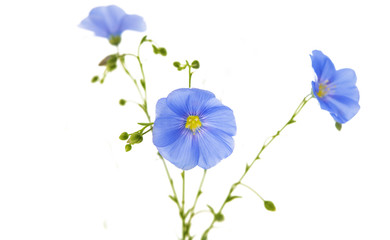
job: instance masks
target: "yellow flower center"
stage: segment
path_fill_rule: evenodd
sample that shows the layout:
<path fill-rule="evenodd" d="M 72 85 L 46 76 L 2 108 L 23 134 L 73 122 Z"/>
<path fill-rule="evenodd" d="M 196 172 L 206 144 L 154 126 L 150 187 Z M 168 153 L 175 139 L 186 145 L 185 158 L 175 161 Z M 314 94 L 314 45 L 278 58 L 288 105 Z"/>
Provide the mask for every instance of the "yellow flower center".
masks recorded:
<path fill-rule="evenodd" d="M 322 97 L 326 96 L 330 89 L 330 87 L 326 84 L 330 81 L 326 80 L 325 82 L 319 84 L 317 95 L 318 97 L 322 98 Z"/>
<path fill-rule="evenodd" d="M 189 128 L 193 133 L 194 135 L 196 130 L 196 129 L 202 126 L 202 124 L 198 116 L 193 116 L 191 115 L 187 117 L 187 119 L 186 123 L 185 128 Z"/>

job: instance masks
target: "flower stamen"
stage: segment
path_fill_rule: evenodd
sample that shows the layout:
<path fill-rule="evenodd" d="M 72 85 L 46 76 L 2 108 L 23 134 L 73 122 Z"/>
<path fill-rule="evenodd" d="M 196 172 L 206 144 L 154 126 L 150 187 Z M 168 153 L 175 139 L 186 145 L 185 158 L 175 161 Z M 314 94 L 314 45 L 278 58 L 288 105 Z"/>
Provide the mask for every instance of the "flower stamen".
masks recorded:
<path fill-rule="evenodd" d="M 195 116 L 191 115 L 189 116 L 188 116 L 186 121 L 185 128 L 189 128 L 193 133 L 194 135 L 196 130 L 196 129 L 202 126 L 202 124 L 198 116 Z"/>
<path fill-rule="evenodd" d="M 330 88 L 328 84 L 329 81 L 327 80 L 325 81 L 324 82 L 319 84 L 318 89 L 317 96 L 321 98 L 327 95 L 330 90 Z"/>

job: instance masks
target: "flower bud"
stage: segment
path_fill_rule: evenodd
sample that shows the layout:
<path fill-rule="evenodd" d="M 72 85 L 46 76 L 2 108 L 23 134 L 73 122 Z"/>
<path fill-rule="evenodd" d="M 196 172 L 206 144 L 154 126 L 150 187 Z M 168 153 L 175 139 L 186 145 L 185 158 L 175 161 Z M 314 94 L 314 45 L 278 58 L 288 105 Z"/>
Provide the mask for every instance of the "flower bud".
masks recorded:
<path fill-rule="evenodd" d="M 125 132 L 121 133 L 121 135 L 119 137 L 120 140 L 127 140 L 129 138 L 129 134 L 126 132 Z"/>
<path fill-rule="evenodd" d="M 338 131 L 341 131 L 342 127 L 342 124 L 337 122 L 336 121 L 335 126 Z"/>
<path fill-rule="evenodd" d="M 126 104 L 126 100 L 124 99 L 120 99 L 119 102 L 120 105 L 123 106 Z"/>
<path fill-rule="evenodd" d="M 143 137 L 141 133 L 137 132 L 136 132 L 132 134 L 131 133 L 130 140 L 129 138 L 128 143 L 133 144 L 137 144 L 142 142 L 143 141 Z"/>
<path fill-rule="evenodd" d="M 271 211 L 275 211 L 276 209 L 276 208 L 272 201 L 264 201 L 264 205 L 267 210 Z"/>
<path fill-rule="evenodd" d="M 198 69 L 200 66 L 200 64 L 198 60 L 194 60 L 191 64 L 191 67 L 195 69 Z"/>
<path fill-rule="evenodd" d="M 94 83 L 98 81 L 99 80 L 99 76 L 94 76 L 91 80 L 92 83 Z"/>
<path fill-rule="evenodd" d="M 179 63 L 181 62 L 176 61 L 172 64 L 177 68 L 179 68 L 181 64 Z"/>
<path fill-rule="evenodd" d="M 132 149 L 132 148 L 131 144 L 126 144 L 125 147 L 125 151 L 128 152 Z"/>
<path fill-rule="evenodd" d="M 159 52 L 162 56 L 166 56 L 167 54 L 167 52 L 165 48 L 159 48 Z"/>

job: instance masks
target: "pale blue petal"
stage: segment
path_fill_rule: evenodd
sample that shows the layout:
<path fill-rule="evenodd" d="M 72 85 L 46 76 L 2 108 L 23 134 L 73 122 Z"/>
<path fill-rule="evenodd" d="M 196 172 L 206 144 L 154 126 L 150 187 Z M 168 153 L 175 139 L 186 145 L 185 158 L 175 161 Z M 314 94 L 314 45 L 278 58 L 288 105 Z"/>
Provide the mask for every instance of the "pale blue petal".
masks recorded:
<path fill-rule="evenodd" d="M 343 69 L 340 69 L 336 71 L 330 80 L 330 81 L 332 84 L 336 84 L 338 86 L 343 86 L 348 87 L 355 86 L 357 78 L 354 70 L 347 68 Z"/>
<path fill-rule="evenodd" d="M 164 147 L 171 144 L 177 140 L 180 136 L 181 132 L 184 128 L 186 119 L 179 116 L 175 113 L 169 109 L 166 103 L 166 98 L 164 98 L 159 100 L 156 106 L 156 114 L 157 116 L 153 128 L 153 144 L 157 147 Z"/>
<path fill-rule="evenodd" d="M 126 14 L 122 9 L 114 5 L 109 5 L 111 6 L 103 7 L 99 7 L 92 9 L 89 15 L 89 18 L 97 25 L 101 26 L 105 26 L 105 28 L 110 35 L 120 35 L 121 33 L 119 29 L 122 19 Z"/>
<path fill-rule="evenodd" d="M 199 89 L 191 88 L 192 89 L 186 88 L 181 88 L 183 89 L 178 89 L 170 93 L 167 98 L 167 103 L 171 110 L 175 112 L 179 115 L 187 116 L 190 115 L 199 115 L 204 108 L 207 103 L 210 99 L 215 98 L 214 94 L 208 91 Z"/>
<path fill-rule="evenodd" d="M 202 125 L 206 128 L 211 128 L 218 129 L 225 132 L 227 134 L 233 137 L 236 133 L 236 125 L 235 118 L 231 109 L 225 106 L 217 106 L 219 107 L 215 107 L 209 108 L 202 113 L 202 117 L 201 119 Z"/>
<path fill-rule="evenodd" d="M 312 66 L 317 76 L 319 82 L 325 81 L 330 79 L 336 70 L 331 60 L 325 55 L 320 51 L 316 50 L 315 49 L 312 53 L 311 58 L 312 62 Z"/>
<path fill-rule="evenodd" d="M 198 135 L 199 146 L 200 156 L 198 164 L 202 169 L 208 169 L 214 166 L 218 163 L 223 159 L 227 157 L 233 152 L 234 146 L 234 142 L 233 138 L 224 132 L 218 129 L 204 128 Z"/>
<path fill-rule="evenodd" d="M 342 124 L 348 121 L 356 115 L 360 108 L 358 102 L 353 100 L 346 96 L 332 96 L 327 99 L 327 102 L 331 109 L 331 111 L 329 111 L 334 119 L 338 122 Z"/>
<path fill-rule="evenodd" d="M 156 147 L 161 155 L 177 167 L 184 170 L 188 170 L 194 167 L 198 164 L 199 156 L 199 146 L 196 135 L 189 131 L 184 130 L 176 142 L 165 147 Z"/>
<path fill-rule="evenodd" d="M 79 27 L 89 30 L 95 33 L 95 35 L 100 37 L 109 38 L 110 35 L 107 30 L 105 26 L 97 25 L 93 22 L 92 21 L 90 18 L 85 18 L 79 25 Z"/>
<path fill-rule="evenodd" d="M 126 30 L 132 30 L 142 32 L 146 30 L 146 24 L 141 16 L 135 15 L 127 15 L 123 17 L 119 28 L 119 31 L 122 32 Z"/>

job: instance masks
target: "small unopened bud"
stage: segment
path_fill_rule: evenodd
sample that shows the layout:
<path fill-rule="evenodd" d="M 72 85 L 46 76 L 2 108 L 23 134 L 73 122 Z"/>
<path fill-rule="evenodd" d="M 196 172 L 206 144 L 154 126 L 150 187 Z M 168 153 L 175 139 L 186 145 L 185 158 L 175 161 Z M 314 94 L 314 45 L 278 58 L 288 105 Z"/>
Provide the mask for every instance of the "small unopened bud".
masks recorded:
<path fill-rule="evenodd" d="M 342 127 L 342 124 L 337 122 L 336 121 L 335 126 L 338 131 L 341 131 Z"/>
<path fill-rule="evenodd" d="M 119 137 L 120 140 L 127 140 L 129 138 L 129 134 L 126 132 L 125 132 L 121 133 L 121 135 Z"/>
<path fill-rule="evenodd" d="M 167 52 L 165 48 L 159 48 L 159 52 L 162 56 L 166 56 L 167 54 Z"/>
<path fill-rule="evenodd" d="M 126 104 L 126 100 L 124 99 L 120 99 L 119 102 L 120 105 L 123 106 Z"/>
<path fill-rule="evenodd" d="M 179 63 L 181 62 L 176 61 L 172 64 L 177 68 L 179 68 L 181 64 Z"/>
<path fill-rule="evenodd" d="M 137 144 L 142 142 L 143 141 L 143 137 L 141 133 L 136 132 L 130 135 L 130 140 L 129 138 L 128 143 L 133 144 Z"/>
<path fill-rule="evenodd" d="M 267 210 L 272 211 L 276 211 L 276 208 L 272 201 L 264 201 L 264 205 Z"/>
<path fill-rule="evenodd" d="M 131 144 L 126 144 L 125 147 L 125 151 L 128 152 L 132 149 L 132 148 Z"/>
<path fill-rule="evenodd" d="M 194 60 L 191 64 L 191 67 L 195 69 L 198 69 L 200 66 L 200 64 L 198 60 Z"/>
<path fill-rule="evenodd" d="M 94 83 L 98 81 L 99 80 L 99 76 L 94 76 L 91 80 L 92 83 Z"/>

